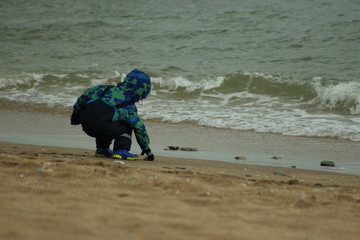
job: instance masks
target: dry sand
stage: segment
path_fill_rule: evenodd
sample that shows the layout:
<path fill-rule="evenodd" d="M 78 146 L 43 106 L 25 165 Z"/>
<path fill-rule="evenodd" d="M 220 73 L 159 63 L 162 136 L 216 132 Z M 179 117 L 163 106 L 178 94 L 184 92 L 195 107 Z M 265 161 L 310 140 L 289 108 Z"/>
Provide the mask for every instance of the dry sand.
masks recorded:
<path fill-rule="evenodd" d="M 288 168 L 266 167 L 211 161 L 162 157 L 157 156 L 155 162 L 137 161 L 124 161 L 125 164 L 114 163 L 112 159 L 95 158 L 92 151 L 81 149 L 16 144 L 1 142 L 0 150 L 0 239 L 130 239 L 187 239 L 219 239 L 223 240 L 250 239 L 360 239 L 360 176 Z M 274 171 L 285 171 L 289 176 L 275 175 Z"/>

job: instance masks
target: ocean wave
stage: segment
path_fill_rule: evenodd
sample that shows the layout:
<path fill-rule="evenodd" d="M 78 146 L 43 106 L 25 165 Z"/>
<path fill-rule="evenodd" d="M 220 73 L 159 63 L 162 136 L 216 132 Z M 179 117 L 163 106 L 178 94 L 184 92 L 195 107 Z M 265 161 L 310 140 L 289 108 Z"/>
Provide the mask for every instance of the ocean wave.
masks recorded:
<path fill-rule="evenodd" d="M 260 101 L 267 102 L 269 106 L 279 106 L 287 102 L 294 104 L 302 104 L 308 108 L 344 114 L 356 115 L 360 114 L 360 82 L 330 82 L 326 81 L 320 77 L 315 77 L 309 80 L 295 80 L 286 76 L 278 76 L 259 73 L 244 72 L 242 73 L 234 73 L 221 76 L 212 76 L 200 79 L 192 79 L 180 76 L 176 77 L 152 77 L 153 89 L 152 96 L 162 98 L 162 94 L 165 94 L 167 99 L 201 99 L 208 98 L 219 99 L 221 104 L 247 104 L 252 101 L 258 103 Z M 13 99 L 15 95 L 21 100 L 21 97 L 26 100 L 28 96 L 32 96 L 33 101 L 40 102 L 45 101 L 42 96 L 48 96 L 54 95 L 53 99 L 63 95 L 76 97 L 85 89 L 92 86 L 102 84 L 110 84 L 114 85 L 123 80 L 126 74 L 115 71 L 115 75 L 109 77 L 105 77 L 92 72 L 82 73 L 63 73 L 59 74 L 51 73 L 23 73 L 4 78 L 0 78 L 0 90 L 4 98 Z M 62 99 L 58 101 L 67 102 L 67 99 Z"/>
<path fill-rule="evenodd" d="M 0 78 L 0 91 L 9 90 L 25 90 L 31 88 L 36 88 L 40 92 L 46 89 L 53 89 L 57 88 L 62 89 L 67 86 L 72 86 L 75 88 L 82 88 L 84 89 L 93 85 L 100 84 L 115 84 L 117 79 L 122 79 L 126 75 L 122 75 L 115 71 L 115 76 L 109 78 L 103 77 L 99 75 L 90 73 L 66 73 L 62 74 L 50 73 L 22 73 Z"/>
<path fill-rule="evenodd" d="M 150 96 L 139 109 L 139 113 L 146 119 L 160 119 L 173 122 L 193 122 L 199 125 L 212 127 L 275 133 L 300 136 L 335 137 L 356 141 L 360 141 L 359 117 L 360 111 L 360 83 L 352 82 L 330 82 L 318 77 L 307 80 L 297 81 L 286 76 L 279 76 L 244 72 L 204 78 L 198 80 L 184 77 L 152 77 L 153 89 Z M 125 77 L 126 73 L 116 72 L 114 76 L 107 77 L 89 72 L 76 73 L 50 74 L 24 73 L 0 79 L 0 100 L 9 101 L 13 104 L 26 105 L 29 109 L 48 108 L 58 109 L 62 111 L 69 111 L 76 100 L 86 88 L 100 84 L 116 84 Z"/>
<path fill-rule="evenodd" d="M 197 80 L 192 80 L 183 77 L 167 78 L 168 79 L 160 78 L 153 78 L 154 89 L 167 89 L 173 91 L 178 91 L 191 93 L 197 91 L 205 92 L 211 90 L 221 93 L 232 93 L 246 91 L 253 93 L 267 95 L 292 96 L 297 97 L 311 93 L 311 92 L 306 82 L 294 82 L 291 78 L 257 73 L 252 73 L 246 72 L 244 73 L 235 73 L 222 76 L 214 76 Z"/>
<path fill-rule="evenodd" d="M 321 82 L 321 78 L 315 78 L 311 85 L 316 93 L 316 97 L 310 102 L 316 104 L 322 109 L 336 110 L 339 111 L 354 115 L 360 114 L 360 83 L 356 82 L 351 82 L 341 83 L 330 85 L 325 85 Z"/>
<path fill-rule="evenodd" d="M 223 99 L 234 99 L 247 98 L 251 95 L 251 99 L 270 97 L 271 98 L 281 98 L 285 101 L 299 102 L 311 108 L 339 112 L 343 114 L 348 114 L 355 115 L 360 114 L 360 83 L 356 82 L 346 82 L 338 83 L 328 82 L 319 77 L 315 77 L 308 80 L 295 80 L 286 76 L 279 76 L 256 73 L 245 72 L 243 73 L 236 73 L 223 76 L 215 76 L 198 80 L 192 80 L 183 77 L 167 78 L 153 78 L 154 90 L 161 90 L 162 92 L 182 94 L 186 98 L 195 98 L 203 96 L 210 96 Z"/>
<path fill-rule="evenodd" d="M 152 78 L 152 83 L 156 86 L 153 88 L 167 89 L 172 91 L 176 90 L 180 90 L 186 92 L 193 92 L 197 90 L 201 90 L 204 91 L 219 87 L 223 84 L 224 80 L 224 77 L 220 76 L 218 77 L 209 78 L 205 79 L 201 79 L 200 81 L 192 81 L 186 78 L 182 77 L 178 77 L 166 79 L 159 77 L 161 78 Z"/>

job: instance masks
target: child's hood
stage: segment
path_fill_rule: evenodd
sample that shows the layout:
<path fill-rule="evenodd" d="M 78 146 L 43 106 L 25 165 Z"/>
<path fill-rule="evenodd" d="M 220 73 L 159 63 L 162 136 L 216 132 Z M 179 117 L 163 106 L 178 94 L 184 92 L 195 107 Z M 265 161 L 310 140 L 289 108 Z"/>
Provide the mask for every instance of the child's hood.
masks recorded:
<path fill-rule="evenodd" d="M 151 90 L 151 80 L 149 76 L 146 73 L 139 69 L 135 69 L 128 73 L 123 82 L 119 82 L 117 86 L 124 89 L 126 95 L 130 97 L 132 101 L 136 102 L 140 100 L 145 99 L 149 94 Z"/>

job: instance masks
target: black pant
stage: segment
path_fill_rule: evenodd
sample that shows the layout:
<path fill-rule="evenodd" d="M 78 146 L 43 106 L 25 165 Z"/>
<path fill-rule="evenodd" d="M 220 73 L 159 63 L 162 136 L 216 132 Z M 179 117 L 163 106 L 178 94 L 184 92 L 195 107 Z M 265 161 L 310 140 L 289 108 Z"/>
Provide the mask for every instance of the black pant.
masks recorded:
<path fill-rule="evenodd" d="M 92 137 L 96 138 L 96 148 L 109 148 L 114 139 L 114 150 L 120 149 L 124 149 L 129 151 L 131 147 L 131 141 L 132 129 L 125 122 L 121 121 L 117 121 L 113 122 L 112 118 L 114 114 L 114 108 L 108 105 L 101 100 L 97 100 L 88 104 L 85 109 L 80 115 L 80 119 L 84 132 L 88 135 Z"/>
<path fill-rule="evenodd" d="M 110 123 L 97 128 L 85 131 L 88 135 L 96 138 L 96 147 L 99 148 L 105 148 L 105 149 L 109 148 L 113 140 L 114 140 L 114 145 L 113 149 L 115 150 L 120 149 L 124 149 L 129 151 L 131 147 L 131 136 L 132 132 L 131 128 L 128 127 L 126 123 L 122 122 L 113 122 L 115 123 Z M 109 133 L 107 134 L 103 134 L 107 132 Z"/>

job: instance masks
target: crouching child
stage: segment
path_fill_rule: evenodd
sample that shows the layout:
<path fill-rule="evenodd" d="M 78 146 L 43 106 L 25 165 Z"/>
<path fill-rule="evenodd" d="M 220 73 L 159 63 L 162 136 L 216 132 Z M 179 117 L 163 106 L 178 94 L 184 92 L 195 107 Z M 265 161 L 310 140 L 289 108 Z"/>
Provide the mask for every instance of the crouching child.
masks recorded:
<path fill-rule="evenodd" d="M 96 149 L 95 156 L 100 157 L 109 157 L 121 159 L 134 160 L 138 159 L 138 155 L 130 153 L 132 137 L 132 132 L 134 132 L 137 141 L 142 151 L 141 155 L 147 154 L 144 160 L 153 161 L 154 157 L 149 146 L 150 140 L 144 124 L 142 120 L 138 115 L 135 103 L 146 98 L 149 94 L 151 90 L 151 79 L 146 73 L 138 69 L 134 69 L 125 77 L 124 81 L 119 83 L 115 86 L 107 85 L 98 85 L 85 90 L 83 94 L 79 97 L 73 107 L 73 111 L 71 117 L 71 125 L 77 125 L 81 124 L 84 132 L 88 135 L 95 138 L 96 144 Z M 109 148 L 114 140 L 113 151 Z"/>

